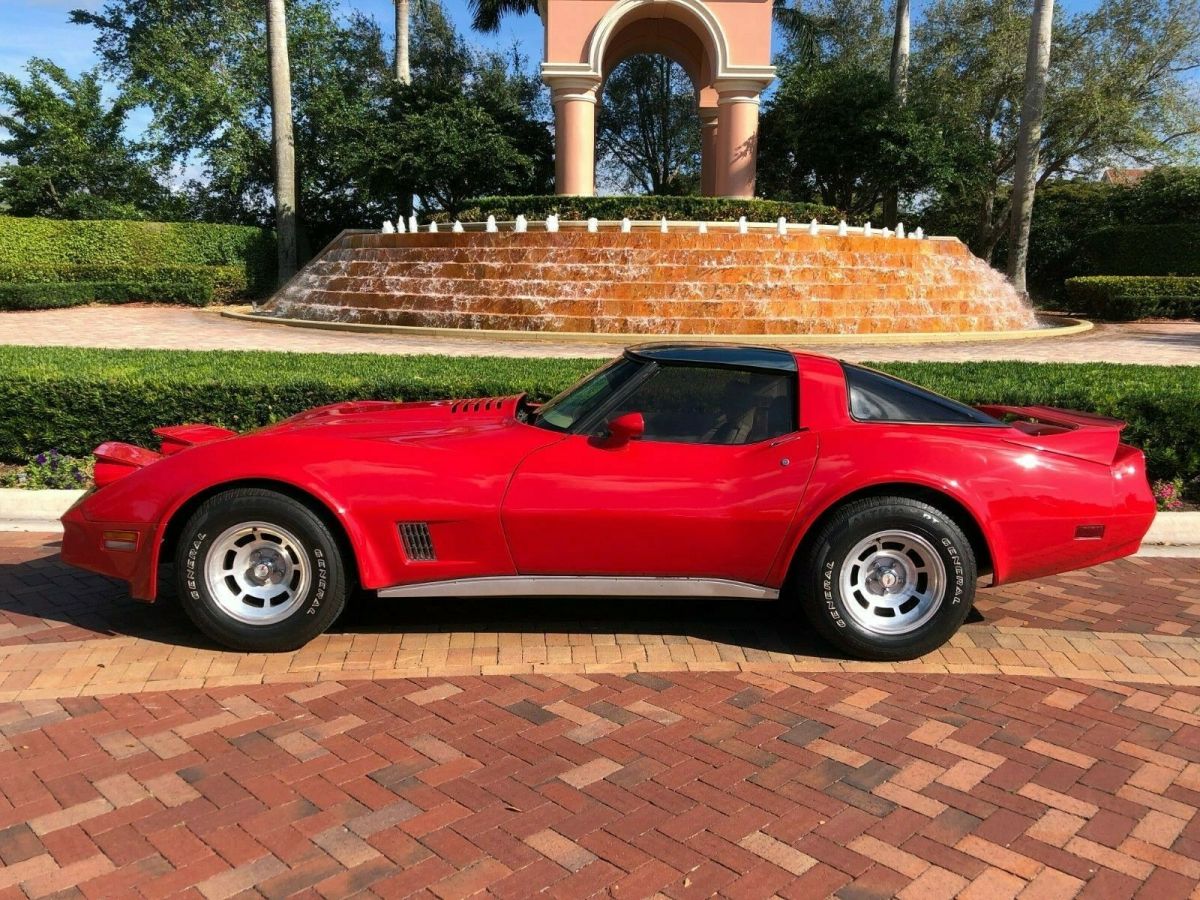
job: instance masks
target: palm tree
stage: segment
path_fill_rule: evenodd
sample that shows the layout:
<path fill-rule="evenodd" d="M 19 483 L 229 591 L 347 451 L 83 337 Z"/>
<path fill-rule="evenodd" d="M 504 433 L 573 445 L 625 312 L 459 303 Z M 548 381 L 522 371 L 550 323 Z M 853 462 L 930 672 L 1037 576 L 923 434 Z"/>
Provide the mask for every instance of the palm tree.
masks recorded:
<path fill-rule="evenodd" d="M 536 12 L 538 7 L 537 0 L 469 0 L 469 4 L 472 14 L 472 26 L 475 30 L 483 32 L 494 32 L 498 30 L 502 18 L 507 14 L 521 15 L 530 12 Z"/>
<path fill-rule="evenodd" d="M 828 23 L 824 20 L 802 10 L 798 0 L 795 6 L 788 6 L 789 0 L 773 0 L 773 16 L 776 23 L 784 33 L 789 46 L 790 63 L 803 69 L 814 65 L 819 58 L 821 31 Z"/>
<path fill-rule="evenodd" d="M 1042 127 L 1042 120 L 1048 77 L 1052 35 L 1054 0 L 1034 0 L 1027 53 L 1025 84 L 1016 152 L 1013 192 L 1010 216 L 1010 235 L 1007 271 L 1009 279 L 1018 292 L 1026 294 L 1026 268 Z"/>
<path fill-rule="evenodd" d="M 267 0 L 267 30 L 271 95 L 272 141 L 274 164 L 274 191 L 278 256 L 278 276 L 281 283 L 293 275 L 297 267 L 297 195 L 295 177 L 295 156 L 285 0 Z"/>
<path fill-rule="evenodd" d="M 898 104 L 903 107 L 907 101 L 907 95 L 910 49 L 910 0 L 897 0 L 896 4 L 894 32 L 889 74 L 892 90 Z M 898 190 L 893 186 L 888 186 L 884 193 L 882 213 L 884 224 L 893 226 L 899 221 Z"/>

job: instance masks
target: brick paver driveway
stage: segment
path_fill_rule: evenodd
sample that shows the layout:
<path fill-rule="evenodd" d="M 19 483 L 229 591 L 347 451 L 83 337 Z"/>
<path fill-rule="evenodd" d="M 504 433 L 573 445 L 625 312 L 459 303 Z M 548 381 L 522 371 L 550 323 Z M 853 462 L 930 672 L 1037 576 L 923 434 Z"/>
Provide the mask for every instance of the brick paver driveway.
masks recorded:
<path fill-rule="evenodd" d="M 789 626 L 769 604 L 611 603 L 585 610 L 546 602 L 436 605 L 357 602 L 334 633 L 298 653 L 269 656 L 223 653 L 200 642 L 171 604 L 139 607 L 110 582 L 62 568 L 51 536 L 0 535 L 0 897 L 42 896 L 73 888 L 88 896 L 238 893 L 463 897 L 483 890 L 497 896 L 773 896 L 1184 897 L 1200 885 L 1200 559 L 1138 559 L 982 594 L 978 615 L 949 648 L 918 662 L 887 666 L 846 663 Z"/>
<path fill-rule="evenodd" d="M 153 305 L 99 306 L 55 310 L 0 312 L 0 329 L 6 343 L 44 346 L 59 345 L 92 347 L 212 350 L 284 350 L 298 352 L 363 352 L 385 354 L 431 353 L 458 356 L 495 355 L 533 357 L 610 357 L 622 351 L 624 344 L 611 342 L 499 341 L 465 335 L 460 337 L 338 332 L 222 318 L 217 311 Z M 1087 333 L 1064 337 L 988 342 L 953 342 L 926 344 L 880 343 L 814 344 L 812 350 L 852 361 L 941 360 L 945 361 L 1018 360 L 1050 362 L 1101 362 L 1182 365 L 1200 365 L 1200 322 L 1141 323 L 1099 325 Z"/>

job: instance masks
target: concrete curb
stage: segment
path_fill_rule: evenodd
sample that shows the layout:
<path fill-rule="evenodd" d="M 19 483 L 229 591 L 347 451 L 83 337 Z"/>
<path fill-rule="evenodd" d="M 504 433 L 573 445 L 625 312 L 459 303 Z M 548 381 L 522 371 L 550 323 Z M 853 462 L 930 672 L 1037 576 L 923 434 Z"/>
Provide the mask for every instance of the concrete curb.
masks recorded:
<path fill-rule="evenodd" d="M 84 492 L 76 490 L 27 490 L 26 489 L 0 489 L 0 531 L 39 531 L 56 532 L 61 530 L 60 517 Z M 1156 517 L 1143 543 L 1155 546 L 1200 546 L 1200 512 L 1160 512 Z"/>

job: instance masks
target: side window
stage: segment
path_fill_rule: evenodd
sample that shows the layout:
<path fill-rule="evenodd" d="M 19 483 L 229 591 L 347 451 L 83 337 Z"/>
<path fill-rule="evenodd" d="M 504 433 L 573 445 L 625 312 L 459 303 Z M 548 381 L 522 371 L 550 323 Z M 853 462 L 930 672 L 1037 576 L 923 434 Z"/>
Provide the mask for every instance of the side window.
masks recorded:
<path fill-rule="evenodd" d="M 753 443 L 795 431 L 797 410 L 795 390 L 796 375 L 788 373 L 686 365 L 664 365 L 627 397 L 609 414 L 610 418 L 630 412 L 639 412 L 645 417 L 646 430 L 642 440 L 653 441 L 732 445 Z"/>
<path fill-rule="evenodd" d="M 973 408 L 931 392 L 909 383 L 866 368 L 847 364 L 843 366 L 849 393 L 851 414 L 854 419 L 867 422 L 884 421 L 952 424 L 999 424 L 997 420 Z"/>

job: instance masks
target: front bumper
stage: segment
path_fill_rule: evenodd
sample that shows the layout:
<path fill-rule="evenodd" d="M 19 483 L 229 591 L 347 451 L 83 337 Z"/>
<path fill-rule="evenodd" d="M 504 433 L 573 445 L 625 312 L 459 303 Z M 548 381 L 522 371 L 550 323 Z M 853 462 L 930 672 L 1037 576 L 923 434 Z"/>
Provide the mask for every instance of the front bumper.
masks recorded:
<path fill-rule="evenodd" d="M 153 548 L 157 538 L 155 525 L 139 523 L 95 522 L 84 516 L 83 508 L 90 495 L 85 495 L 62 516 L 64 530 L 60 555 L 64 562 L 83 569 L 128 582 L 131 594 L 135 599 L 152 602 L 156 595 L 156 577 Z M 105 532 L 134 532 L 137 536 L 132 549 L 110 549 L 105 546 Z"/>

